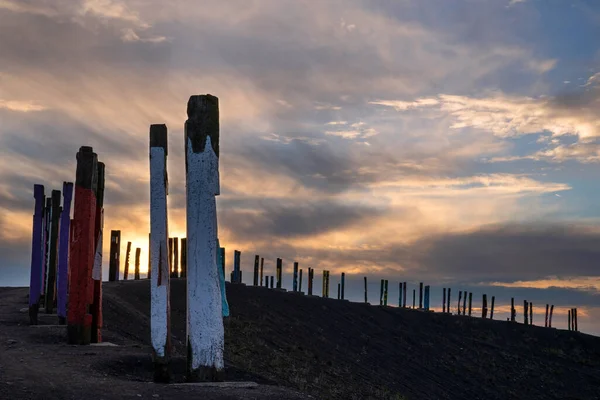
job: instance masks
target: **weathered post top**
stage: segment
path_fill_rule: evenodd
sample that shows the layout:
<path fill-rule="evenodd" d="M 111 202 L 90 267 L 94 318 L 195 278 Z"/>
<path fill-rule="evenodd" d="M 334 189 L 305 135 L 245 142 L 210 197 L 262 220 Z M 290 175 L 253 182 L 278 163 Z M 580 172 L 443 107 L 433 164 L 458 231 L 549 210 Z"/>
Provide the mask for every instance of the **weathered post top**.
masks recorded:
<path fill-rule="evenodd" d="M 76 156 L 77 161 L 76 176 L 76 185 L 85 189 L 92 189 L 96 194 L 97 186 L 97 174 L 95 173 L 97 169 L 97 155 L 93 151 L 92 147 L 86 146 L 81 146 Z"/>
<path fill-rule="evenodd" d="M 96 188 L 97 208 L 99 209 L 103 207 L 104 194 L 105 188 L 105 164 L 102 162 L 98 162 L 97 165 L 98 176 L 97 177 Z"/>
<path fill-rule="evenodd" d="M 162 147 L 164 150 L 164 155 L 167 156 L 168 154 L 168 145 L 167 126 L 164 124 L 154 124 L 150 126 L 150 130 L 149 134 L 150 138 L 150 147 Z"/>
<path fill-rule="evenodd" d="M 210 137 L 211 145 L 216 156 L 219 157 L 219 109 L 218 98 L 209 94 L 204 95 L 197 95 L 191 96 L 188 102 L 187 109 L 188 119 L 185 124 L 186 130 L 185 134 L 186 140 L 186 147 L 188 140 L 191 141 L 192 149 L 194 153 L 204 152 L 207 137 Z"/>

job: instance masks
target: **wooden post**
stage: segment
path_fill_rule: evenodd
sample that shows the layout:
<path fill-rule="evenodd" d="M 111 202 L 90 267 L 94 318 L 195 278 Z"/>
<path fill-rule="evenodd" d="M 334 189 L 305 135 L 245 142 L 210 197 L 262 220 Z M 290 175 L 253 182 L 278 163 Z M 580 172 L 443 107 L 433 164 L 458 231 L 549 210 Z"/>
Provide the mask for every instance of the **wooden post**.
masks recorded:
<path fill-rule="evenodd" d="M 219 283 L 221 295 L 222 307 L 222 314 L 224 318 L 229 318 L 230 314 L 228 302 L 226 296 L 225 270 L 225 254 L 226 252 L 224 247 L 220 247 L 220 243 L 217 237 L 217 250 L 218 248 L 217 257 L 217 266 L 219 273 Z"/>
<path fill-rule="evenodd" d="M 364 276 L 364 302 L 367 303 L 368 303 L 368 291 L 367 278 L 368 277 Z"/>
<path fill-rule="evenodd" d="M 574 329 L 577 333 L 578 331 L 578 319 L 577 308 L 574 308 L 574 314 L 575 318 L 574 318 L 575 320 Z"/>
<path fill-rule="evenodd" d="M 298 288 L 298 262 L 294 262 L 293 267 L 293 292 L 297 292 Z"/>
<path fill-rule="evenodd" d="M 187 380 L 191 382 L 210 381 L 222 381 L 224 377 L 224 330 L 217 258 L 217 229 L 216 196 L 220 194 L 219 169 L 219 110 L 217 97 L 209 95 L 190 96 L 187 109 L 188 118 L 185 124 L 187 211 L 188 268 L 187 273 L 187 356 Z"/>
<path fill-rule="evenodd" d="M 175 278 L 177 278 L 180 276 L 179 271 L 179 238 L 174 236 L 173 241 L 173 273 Z"/>
<path fill-rule="evenodd" d="M 384 287 L 384 306 L 387 306 L 388 300 L 388 280 L 385 280 Z"/>
<path fill-rule="evenodd" d="M 323 282 L 322 297 L 327 298 L 329 298 L 329 271 L 325 270 L 323 272 Z"/>
<path fill-rule="evenodd" d="M 341 276 L 341 299 L 344 300 L 345 298 L 345 273 L 342 273 Z"/>
<path fill-rule="evenodd" d="M 41 280 L 41 284 L 40 293 L 41 297 L 40 302 L 40 306 L 45 306 L 45 300 L 46 286 L 47 274 L 49 262 L 49 255 L 51 231 L 51 217 L 52 201 L 51 196 L 45 198 L 44 219 L 44 235 L 43 264 Z"/>
<path fill-rule="evenodd" d="M 571 319 L 572 309 L 569 309 L 568 312 L 568 330 L 571 331 L 572 329 L 572 323 Z"/>
<path fill-rule="evenodd" d="M 529 304 L 529 324 L 532 325 L 533 325 L 533 306 L 531 302 Z"/>
<path fill-rule="evenodd" d="M 91 339 L 92 316 L 89 312 L 90 300 L 90 295 L 93 291 L 92 280 L 92 268 L 94 263 L 95 249 L 96 193 L 97 185 L 97 156 L 91 147 L 82 146 L 77 154 L 77 161 L 73 226 L 73 236 L 71 240 L 69 286 L 69 299 L 67 319 L 68 344 L 89 344 Z"/>
<path fill-rule="evenodd" d="M 419 285 L 419 309 L 422 309 L 423 307 L 423 282 L 420 282 Z"/>
<path fill-rule="evenodd" d="M 516 310 L 514 304 L 514 298 L 511 298 L 511 322 L 516 322 Z"/>
<path fill-rule="evenodd" d="M 169 238 L 168 239 L 168 253 L 170 273 L 170 278 L 176 278 L 174 269 L 173 254 L 173 238 L 171 237 Z"/>
<path fill-rule="evenodd" d="M 383 304 L 384 288 L 384 281 L 385 280 L 381 279 L 380 296 L 380 306 L 384 305 Z"/>
<path fill-rule="evenodd" d="M 398 307 L 401 308 L 402 306 L 402 301 L 403 295 L 402 291 L 403 287 L 402 282 L 399 282 L 399 296 Z"/>
<path fill-rule="evenodd" d="M 270 288 L 273 289 L 274 287 L 274 276 L 270 276 Z"/>
<path fill-rule="evenodd" d="M 451 288 L 448 288 L 447 297 L 447 313 L 451 313 Z"/>
<path fill-rule="evenodd" d="M 494 310 L 495 296 L 492 296 L 491 301 L 491 302 L 490 319 L 493 320 Z"/>
<path fill-rule="evenodd" d="M 132 242 L 127 242 L 126 253 L 125 263 L 123 279 L 126 280 L 128 279 L 128 275 L 130 260 L 130 254 L 131 250 Z"/>
<path fill-rule="evenodd" d="M 458 315 L 461 315 L 461 307 L 462 293 L 464 292 L 460 291 L 459 290 L 458 305 Z"/>
<path fill-rule="evenodd" d="M 407 281 L 403 282 L 403 308 L 406 308 L 407 289 L 407 288 Z"/>
<path fill-rule="evenodd" d="M 241 265 L 241 251 L 235 250 L 234 251 L 234 269 L 231 275 L 231 283 L 242 283 L 242 273 L 240 263 Z"/>
<path fill-rule="evenodd" d="M 255 255 L 253 277 L 253 286 L 258 286 L 259 272 L 259 265 L 260 257 L 259 255 Z"/>
<path fill-rule="evenodd" d="M 430 286 L 428 285 L 426 285 L 424 289 L 424 309 L 427 311 L 429 311 L 430 300 L 429 295 L 430 297 Z"/>
<path fill-rule="evenodd" d="M 118 280 L 118 275 L 120 263 L 120 254 L 121 234 L 121 230 L 111 230 L 110 254 L 109 267 L 109 281 L 113 282 Z"/>
<path fill-rule="evenodd" d="M 63 182 L 63 206 L 60 218 L 59 248 L 57 278 L 57 313 L 59 324 L 66 325 L 68 292 L 69 266 L 70 230 L 70 214 L 73 190 L 73 182 Z"/>
<path fill-rule="evenodd" d="M 281 289 L 282 287 L 282 260 L 281 258 L 277 258 L 276 271 L 276 276 L 277 278 L 276 283 L 276 287 L 277 289 Z"/>
<path fill-rule="evenodd" d="M 187 276 L 187 239 L 185 238 L 181 238 L 180 249 L 181 252 L 180 257 L 180 267 L 181 271 L 180 276 L 182 278 L 186 278 Z"/>
<path fill-rule="evenodd" d="M 466 314 L 466 307 L 467 297 L 467 293 L 468 292 L 464 291 L 463 303 L 463 307 L 462 314 L 464 317 Z"/>
<path fill-rule="evenodd" d="M 38 325 L 38 317 L 42 282 L 43 260 L 44 253 L 43 249 L 44 243 L 43 225 L 45 201 L 44 186 L 36 184 L 34 186 L 34 207 L 32 237 L 32 251 L 30 277 L 29 304 L 29 310 L 30 324 L 34 325 Z"/>
<path fill-rule="evenodd" d="M 337 299 L 340 300 L 340 283 L 338 283 L 337 288 L 338 290 L 337 295 Z"/>
<path fill-rule="evenodd" d="M 264 258 L 261 257 L 260 266 L 260 286 L 263 286 L 263 276 L 264 262 Z"/>
<path fill-rule="evenodd" d="M 93 285 L 92 319 L 91 343 L 102 343 L 102 328 L 103 324 L 102 299 L 102 271 L 103 249 L 103 205 L 105 185 L 105 165 L 101 162 L 97 162 L 97 180 L 96 203 L 95 237 L 96 251 L 92 273 Z"/>
<path fill-rule="evenodd" d="M 141 250 L 140 248 L 136 248 L 135 259 L 135 269 L 134 278 L 135 280 L 139 280 L 140 278 L 140 260 Z"/>
<path fill-rule="evenodd" d="M 468 316 L 471 317 L 472 313 L 472 292 L 469 292 L 469 297 L 468 312 Z"/>
<path fill-rule="evenodd" d="M 443 288 L 443 313 L 446 313 L 446 288 Z"/>
<path fill-rule="evenodd" d="M 528 320 L 528 303 L 525 299 L 524 302 L 524 323 L 525 325 L 529 325 Z"/>
<path fill-rule="evenodd" d="M 548 325 L 549 308 L 549 304 L 546 304 L 545 317 L 545 323 L 544 325 L 547 329 Z"/>
<path fill-rule="evenodd" d="M 416 289 L 413 289 L 413 301 L 412 308 L 415 309 L 416 301 Z"/>
<path fill-rule="evenodd" d="M 48 314 L 52 314 L 54 310 L 55 295 L 57 268 L 58 238 L 58 234 L 61 209 L 61 192 L 57 190 L 53 190 L 51 196 L 50 230 L 49 251 L 48 249 L 49 259 L 47 272 L 45 306 L 45 312 Z"/>
<path fill-rule="evenodd" d="M 302 285 L 303 275 L 303 271 L 301 268 L 299 271 L 299 287 L 298 291 L 302 293 Z"/>
<path fill-rule="evenodd" d="M 149 232 L 148 239 L 149 239 L 148 244 L 148 258 L 147 256 L 148 261 L 146 278 L 149 279 L 151 279 L 151 235 Z"/>
<path fill-rule="evenodd" d="M 170 272 L 168 237 L 168 213 L 167 209 L 168 183 L 167 163 L 168 149 L 167 125 L 150 125 L 150 142 L 149 146 L 150 170 L 150 238 L 151 242 L 149 251 L 151 284 L 151 341 L 153 349 L 154 377 L 154 382 L 170 382 L 170 363 L 171 353 L 170 330 Z M 182 260 L 185 252 L 182 239 Z"/>
<path fill-rule="evenodd" d="M 313 295 L 313 283 L 314 273 L 314 269 L 309 267 L 308 274 L 308 295 Z"/>
<path fill-rule="evenodd" d="M 487 317 L 487 310 L 488 312 L 487 305 L 487 295 L 485 294 L 483 294 L 482 303 L 482 319 L 486 319 Z"/>
<path fill-rule="evenodd" d="M 549 328 L 552 328 L 552 320 L 554 305 L 551 305 L 550 310 L 548 325 Z"/>

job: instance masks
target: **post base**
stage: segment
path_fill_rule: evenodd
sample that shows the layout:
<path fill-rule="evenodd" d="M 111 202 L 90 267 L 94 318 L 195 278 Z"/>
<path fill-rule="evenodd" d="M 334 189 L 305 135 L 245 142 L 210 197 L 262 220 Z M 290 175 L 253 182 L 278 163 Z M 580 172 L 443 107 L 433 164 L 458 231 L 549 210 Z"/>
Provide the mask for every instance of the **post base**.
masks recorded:
<path fill-rule="evenodd" d="M 74 345 L 89 345 L 91 342 L 91 326 L 77 325 L 67 325 L 67 329 L 68 343 Z"/>
<path fill-rule="evenodd" d="M 193 382 L 223 382 L 225 379 L 225 373 L 224 369 L 218 369 L 215 367 L 210 367 L 202 366 L 197 369 L 193 370 L 189 369 L 186 377 L 186 381 L 190 383 Z"/>
<path fill-rule="evenodd" d="M 169 365 L 166 360 L 154 360 L 154 376 L 153 381 L 156 383 L 169 383 L 171 378 Z"/>
<path fill-rule="evenodd" d="M 36 325 L 38 324 L 38 320 L 39 304 L 35 304 L 31 306 L 30 305 L 29 310 L 30 324 L 32 325 Z"/>
<path fill-rule="evenodd" d="M 62 317 L 60 316 L 58 317 L 59 325 L 66 325 L 66 317 Z"/>

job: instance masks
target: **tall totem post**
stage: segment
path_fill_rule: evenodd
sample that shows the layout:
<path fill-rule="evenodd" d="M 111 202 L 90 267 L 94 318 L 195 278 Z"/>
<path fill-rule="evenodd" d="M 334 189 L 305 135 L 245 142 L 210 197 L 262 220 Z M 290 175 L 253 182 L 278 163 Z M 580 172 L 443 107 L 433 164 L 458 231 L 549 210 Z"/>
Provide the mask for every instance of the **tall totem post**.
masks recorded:
<path fill-rule="evenodd" d="M 120 255 L 121 234 L 121 230 L 111 230 L 110 254 L 109 267 L 109 281 L 118 281 L 119 277 Z"/>
<path fill-rule="evenodd" d="M 181 254 L 180 255 L 180 269 L 181 267 L 180 276 L 182 278 L 186 278 L 187 276 L 187 239 L 185 238 L 181 238 L 180 249 Z"/>
<path fill-rule="evenodd" d="M 345 298 L 345 273 L 342 273 L 341 276 L 341 299 L 344 300 Z"/>
<path fill-rule="evenodd" d="M 217 240 L 217 246 L 218 250 L 217 259 L 217 265 L 219 269 L 219 280 L 221 293 L 222 307 L 222 313 L 224 318 L 228 318 L 230 314 L 229 312 L 229 308 L 226 296 L 225 271 L 225 248 L 220 246 L 218 238 Z"/>
<path fill-rule="evenodd" d="M 194 382 L 224 380 L 224 330 L 222 314 L 222 302 L 217 263 L 217 229 L 216 196 L 220 194 L 219 169 L 219 113 L 218 98 L 211 95 L 190 96 L 187 107 L 188 118 L 185 124 L 187 223 L 187 265 L 187 381 Z"/>
<path fill-rule="evenodd" d="M 179 238 L 174 236 L 173 241 L 173 265 L 174 277 L 177 278 L 180 276 L 179 263 Z"/>
<path fill-rule="evenodd" d="M 282 260 L 281 258 L 277 258 L 276 269 L 276 287 L 277 289 L 281 289 L 282 287 Z"/>
<path fill-rule="evenodd" d="M 167 164 L 168 146 L 167 129 L 166 125 L 155 124 L 150 126 L 150 142 L 149 146 L 150 170 L 150 246 L 151 312 L 151 340 L 153 349 L 154 377 L 154 382 L 170 382 L 170 355 L 171 351 L 170 336 L 170 268 L 168 256 L 168 219 L 167 206 L 168 184 Z"/>
<path fill-rule="evenodd" d="M 293 267 L 293 292 L 297 292 L 298 290 L 298 262 L 294 262 Z"/>
<path fill-rule="evenodd" d="M 60 219 L 59 248 L 58 270 L 57 277 L 57 314 L 60 325 L 66 325 L 67 310 L 69 265 L 70 231 L 70 214 L 73 190 L 73 182 L 63 182 L 63 207 Z"/>
<path fill-rule="evenodd" d="M 52 314 L 54 309 L 57 268 L 58 244 L 58 238 L 61 207 L 61 192 L 57 190 L 53 190 L 51 194 L 50 230 L 48 253 L 48 261 L 45 297 L 45 310 L 47 314 Z"/>
<path fill-rule="evenodd" d="M 42 284 L 42 279 L 44 248 L 43 238 L 44 239 L 43 229 L 44 209 L 45 201 L 44 186 L 36 184 L 34 187 L 34 197 L 35 201 L 33 219 L 32 242 L 32 252 L 30 278 L 29 303 L 29 310 L 30 324 L 37 325 L 41 290 Z"/>
<path fill-rule="evenodd" d="M 259 267 L 260 257 L 259 255 L 255 255 L 253 281 L 253 286 L 258 286 L 259 274 Z"/>
<path fill-rule="evenodd" d="M 264 259 L 265 258 L 261 257 L 260 264 L 260 286 L 263 286 L 263 275 L 264 263 Z"/>
<path fill-rule="evenodd" d="M 135 263 L 134 276 L 134 280 L 139 280 L 140 278 L 140 264 L 141 248 L 136 248 L 135 257 Z"/>
<path fill-rule="evenodd" d="M 93 151 L 92 147 L 82 146 L 77 154 L 77 161 L 73 226 L 73 234 L 71 239 L 69 285 L 69 303 L 67 317 L 67 323 L 68 343 L 73 344 L 89 344 L 91 339 L 92 316 L 89 312 L 90 300 L 89 302 L 90 293 L 93 293 L 92 278 L 92 269 L 94 262 L 96 245 L 95 238 L 97 171 L 97 155 Z"/>
<path fill-rule="evenodd" d="M 101 332 L 103 323 L 102 312 L 102 267 L 103 235 L 103 205 L 105 181 L 105 165 L 101 162 L 97 162 L 97 168 L 96 214 L 95 227 L 95 237 L 96 249 L 94 263 L 92 272 L 93 288 L 93 297 L 91 302 L 92 306 L 92 320 L 91 343 L 100 343 L 102 340 Z"/>

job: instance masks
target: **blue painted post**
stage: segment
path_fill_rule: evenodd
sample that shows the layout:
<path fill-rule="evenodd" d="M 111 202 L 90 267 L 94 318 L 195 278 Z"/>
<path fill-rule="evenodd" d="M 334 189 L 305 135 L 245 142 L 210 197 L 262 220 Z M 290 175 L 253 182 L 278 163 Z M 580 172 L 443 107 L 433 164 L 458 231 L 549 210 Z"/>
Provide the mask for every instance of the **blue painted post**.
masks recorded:
<path fill-rule="evenodd" d="M 34 187 L 34 197 L 35 201 L 33 219 L 32 244 L 32 252 L 30 278 L 29 303 L 29 310 L 30 324 L 34 325 L 38 325 L 38 316 L 42 283 L 43 260 L 44 252 L 44 245 L 43 241 L 44 237 L 43 227 L 45 199 L 44 186 L 36 184 Z"/>
<path fill-rule="evenodd" d="M 345 273 L 342 273 L 341 276 L 341 299 L 344 300 L 345 298 Z"/>
<path fill-rule="evenodd" d="M 217 247 L 219 250 L 217 253 L 217 263 L 219 270 L 219 275 L 220 287 L 222 302 L 222 313 L 224 318 L 229 317 L 230 313 L 228 304 L 226 296 L 225 273 L 225 248 L 219 246 L 219 241 L 217 238 Z"/>
<path fill-rule="evenodd" d="M 429 311 L 430 290 L 430 286 L 428 285 L 425 286 L 424 299 L 424 309 L 427 311 Z"/>
<path fill-rule="evenodd" d="M 73 189 L 73 182 L 63 182 L 63 208 L 60 220 L 59 251 L 57 282 L 57 313 L 60 325 L 66 325 L 67 309 L 68 281 L 69 265 L 70 226 L 70 213 Z"/>
<path fill-rule="evenodd" d="M 296 292 L 298 291 L 298 262 L 294 262 L 293 277 L 293 291 Z"/>

